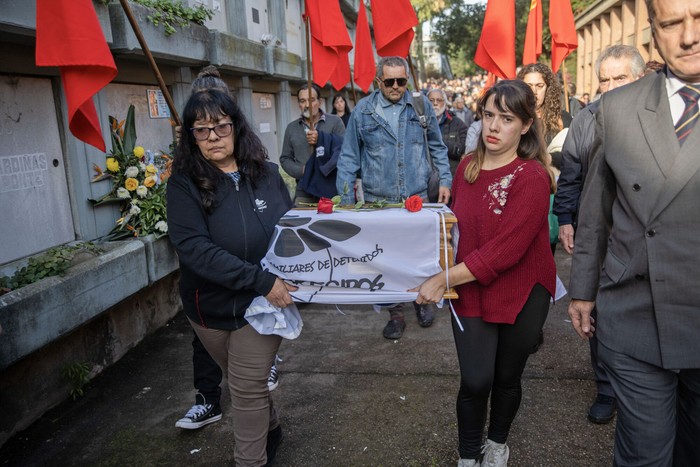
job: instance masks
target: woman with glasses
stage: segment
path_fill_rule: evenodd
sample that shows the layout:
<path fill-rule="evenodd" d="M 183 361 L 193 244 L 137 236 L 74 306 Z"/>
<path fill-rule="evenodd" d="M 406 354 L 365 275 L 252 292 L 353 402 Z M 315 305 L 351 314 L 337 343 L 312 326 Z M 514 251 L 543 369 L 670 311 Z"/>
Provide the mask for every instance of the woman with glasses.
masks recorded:
<path fill-rule="evenodd" d="M 480 101 L 483 127 L 476 151 L 466 156 L 458 167 L 452 188 L 452 209 L 457 217 L 460 235 L 455 266 L 430 278 L 414 290 L 418 292 L 417 303 L 435 303 L 442 298 L 448 283 L 456 288 L 459 298 L 452 302 L 457 316 L 452 322 L 461 376 L 461 382 L 457 400 L 460 467 L 506 467 L 510 449 L 506 444 L 511 425 L 517 414 L 522 396 L 521 377 L 531 350 L 547 317 L 551 297 L 555 291 L 555 263 L 550 251 L 548 219 L 550 196 L 555 186 L 536 116 L 536 99 L 529 87 L 519 80 L 503 80 L 490 87 Z M 489 420 L 486 443 L 481 443 L 488 414 Z"/>
<path fill-rule="evenodd" d="M 186 104 L 183 114 L 183 128 L 173 162 L 173 174 L 169 180 L 167 193 L 169 236 L 179 258 L 181 275 L 180 292 L 186 316 L 208 352 L 227 374 L 234 421 L 235 463 L 239 466 L 261 466 L 271 463 L 283 434 L 267 387 L 268 375 L 281 341 L 280 335 L 259 335 L 244 319 L 245 311 L 256 296 L 264 296 L 273 306 L 284 307 L 293 302 L 289 292 L 296 289 L 260 267 L 260 261 L 265 254 L 277 221 L 292 205 L 288 191 L 275 164 L 268 162 L 266 150 L 231 97 L 220 90 L 210 89 L 193 93 Z"/>

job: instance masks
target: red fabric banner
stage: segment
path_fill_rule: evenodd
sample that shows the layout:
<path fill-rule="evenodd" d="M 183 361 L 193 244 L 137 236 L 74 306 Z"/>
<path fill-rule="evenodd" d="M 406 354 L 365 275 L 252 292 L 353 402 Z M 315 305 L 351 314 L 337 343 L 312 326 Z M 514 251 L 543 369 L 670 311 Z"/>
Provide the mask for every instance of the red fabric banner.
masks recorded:
<path fill-rule="evenodd" d="M 536 63 L 542 52 L 542 0 L 532 0 L 530 6 L 524 44 L 522 60 L 522 64 L 525 65 L 532 63 Z"/>
<path fill-rule="evenodd" d="M 306 14 L 310 22 L 311 32 L 311 57 L 313 69 L 313 81 L 323 87 L 330 80 L 335 89 L 341 89 L 350 81 L 350 73 L 348 53 L 352 48 L 352 44 L 340 7 L 338 0 L 306 0 Z"/>
<path fill-rule="evenodd" d="M 551 67 L 554 73 L 558 71 L 563 61 L 578 45 L 576 29 L 571 4 L 569 0 L 550 0 L 549 11 L 549 26 L 552 36 L 551 63 Z"/>
<path fill-rule="evenodd" d="M 414 35 L 413 29 L 418 23 L 418 18 L 409 0 L 371 0 L 371 5 L 377 54 L 383 57 L 394 56 L 407 57 Z"/>
<path fill-rule="evenodd" d="M 488 0 L 481 35 L 473 62 L 502 79 L 511 79 L 515 77 L 515 2 L 511 0 Z"/>
<path fill-rule="evenodd" d="M 92 97 L 111 81 L 117 74 L 117 69 L 101 28 L 91 0 L 36 0 L 36 66 L 59 66 L 68 107 L 69 129 L 75 137 L 101 150 L 106 151 L 99 121 Z"/>
<path fill-rule="evenodd" d="M 355 37 L 354 74 L 354 82 L 366 93 L 367 93 L 376 75 L 376 66 L 366 9 L 363 2 L 360 2 Z"/>

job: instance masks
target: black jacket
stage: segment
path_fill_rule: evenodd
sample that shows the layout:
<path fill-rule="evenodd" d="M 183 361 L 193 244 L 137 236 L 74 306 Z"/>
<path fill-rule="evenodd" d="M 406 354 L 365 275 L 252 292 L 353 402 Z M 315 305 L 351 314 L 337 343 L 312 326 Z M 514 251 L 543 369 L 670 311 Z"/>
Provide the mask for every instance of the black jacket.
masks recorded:
<path fill-rule="evenodd" d="M 268 174 L 253 187 L 244 175 L 237 186 L 229 176 L 222 174 L 217 185 L 215 209 L 208 215 L 202 207 L 199 190 L 189 176 L 175 173 L 168 181 L 167 202 L 169 237 L 178 255 L 181 270 L 180 291 L 186 316 L 201 326 L 217 329 L 237 329 L 247 324 L 243 316 L 254 297 L 267 295 L 273 287 L 276 276 L 262 269 L 259 262 L 265 255 L 277 222 L 292 206 L 289 193 L 279 173 L 277 164 L 268 163 Z"/>
<path fill-rule="evenodd" d="M 460 161 L 465 149 L 466 136 L 468 131 L 468 126 L 462 120 L 458 118 L 449 110 L 445 110 L 444 114 L 439 119 L 439 125 L 441 132 L 443 141 L 448 149 L 448 156 L 451 170 L 453 174 Z"/>
<path fill-rule="evenodd" d="M 595 137 L 596 120 L 595 115 L 599 105 L 599 101 L 595 101 L 582 109 L 574 119 L 570 127 L 562 149 L 562 162 L 561 173 L 558 180 L 557 191 L 554 198 L 553 212 L 558 218 L 559 225 L 573 224 L 576 228 L 580 199 L 586 175 L 591 164 L 592 149 Z"/>

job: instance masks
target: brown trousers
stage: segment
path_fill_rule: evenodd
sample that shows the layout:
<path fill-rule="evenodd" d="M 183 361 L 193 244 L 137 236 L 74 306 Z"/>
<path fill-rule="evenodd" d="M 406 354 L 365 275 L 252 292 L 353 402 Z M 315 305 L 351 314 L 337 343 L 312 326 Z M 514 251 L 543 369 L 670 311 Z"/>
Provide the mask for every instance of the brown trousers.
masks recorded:
<path fill-rule="evenodd" d="M 232 404 L 232 415 L 234 423 L 234 437 L 235 441 L 234 458 L 238 467 L 261 466 L 267 462 L 266 449 L 268 432 L 279 425 L 276 413 L 267 385 L 268 376 L 281 342 L 282 338 L 276 335 L 261 335 L 249 325 L 234 331 L 204 328 L 189 320 L 191 325 L 206 349 L 227 375 Z"/>

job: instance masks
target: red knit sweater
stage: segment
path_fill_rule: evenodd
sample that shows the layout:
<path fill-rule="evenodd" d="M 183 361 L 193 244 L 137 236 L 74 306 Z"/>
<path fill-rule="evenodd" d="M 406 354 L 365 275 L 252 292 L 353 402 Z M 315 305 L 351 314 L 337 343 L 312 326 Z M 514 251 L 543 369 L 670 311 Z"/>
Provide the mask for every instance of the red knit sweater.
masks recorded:
<path fill-rule="evenodd" d="M 456 287 L 459 297 L 453 304 L 458 315 L 469 317 L 481 317 L 485 322 L 504 323 L 514 323 L 535 284 L 540 283 L 554 296 L 556 271 L 549 241 L 548 215 L 550 199 L 549 177 L 541 164 L 533 160 L 527 161 L 517 158 L 512 162 L 498 169 L 481 171 L 475 183 L 471 184 L 464 180 L 464 171 L 470 156 L 464 159 L 458 166 L 452 188 L 452 209 L 458 219 L 459 237 L 456 264 L 463 262 L 478 280 Z"/>

